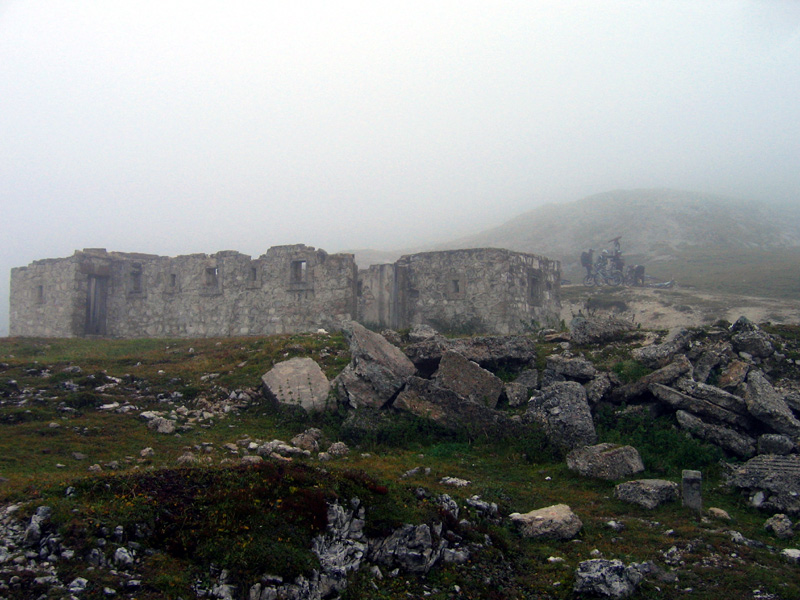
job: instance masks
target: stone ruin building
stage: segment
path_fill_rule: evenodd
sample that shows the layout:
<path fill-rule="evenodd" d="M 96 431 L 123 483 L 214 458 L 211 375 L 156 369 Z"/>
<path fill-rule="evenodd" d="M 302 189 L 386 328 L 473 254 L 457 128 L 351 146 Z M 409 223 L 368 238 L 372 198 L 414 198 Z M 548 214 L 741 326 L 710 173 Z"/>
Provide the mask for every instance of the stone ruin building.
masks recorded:
<path fill-rule="evenodd" d="M 473 249 L 423 253 L 404 256 L 392 264 L 378 265 L 359 271 L 352 254 L 332 254 L 303 245 L 275 246 L 256 259 L 235 251 L 167 257 L 135 253 L 108 252 L 104 249 L 86 249 L 66 258 L 40 260 L 11 271 L 10 336 L 68 337 L 101 336 L 124 338 L 149 337 L 206 337 L 292 333 L 339 328 L 343 320 L 355 320 L 373 327 L 399 329 L 426 323 L 442 331 L 479 332 L 507 334 L 557 321 L 559 312 L 560 264 L 544 257 L 498 249 Z"/>

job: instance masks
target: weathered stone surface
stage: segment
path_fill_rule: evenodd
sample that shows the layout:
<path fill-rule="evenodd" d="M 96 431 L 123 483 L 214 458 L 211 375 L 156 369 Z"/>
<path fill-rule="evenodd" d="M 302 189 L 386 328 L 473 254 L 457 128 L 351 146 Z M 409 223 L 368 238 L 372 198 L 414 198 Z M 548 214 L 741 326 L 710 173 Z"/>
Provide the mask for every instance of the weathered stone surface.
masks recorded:
<path fill-rule="evenodd" d="M 543 428 L 551 443 L 565 451 L 596 443 L 596 433 L 584 388 L 577 382 L 554 383 L 532 399 L 526 412 L 526 418 L 539 423 Z"/>
<path fill-rule="evenodd" d="M 727 427 L 707 423 L 695 416 L 683 410 L 677 410 L 676 415 L 677 421 L 681 427 L 699 438 L 710 442 L 730 453 L 742 458 L 751 458 L 756 452 L 756 441 L 752 438 Z"/>
<path fill-rule="evenodd" d="M 693 379 L 698 382 L 702 383 L 706 383 L 711 372 L 715 368 L 722 362 L 723 356 L 727 355 L 723 348 L 715 347 L 705 351 L 694 364 Z"/>
<path fill-rule="evenodd" d="M 737 391 L 744 383 L 751 367 L 750 363 L 739 360 L 734 360 L 723 370 L 717 383 L 718 387 L 728 391 Z"/>
<path fill-rule="evenodd" d="M 447 351 L 442 356 L 438 369 L 432 379 L 443 387 L 451 390 L 472 401 L 480 403 L 490 408 L 495 408 L 499 399 L 504 383 L 497 377 L 488 371 L 482 368 L 476 363 L 465 358 L 456 352 Z"/>
<path fill-rule="evenodd" d="M 584 476 L 603 479 L 611 481 L 624 478 L 644 470 L 644 466 L 637 450 L 631 446 L 623 446 L 607 443 L 575 449 L 566 456 L 566 462 L 569 469 L 577 472 Z"/>
<path fill-rule="evenodd" d="M 764 525 L 764 529 L 781 539 L 788 539 L 792 538 L 794 534 L 792 521 L 784 514 L 778 513 L 767 519 Z"/>
<path fill-rule="evenodd" d="M 751 415 L 777 432 L 788 435 L 794 439 L 800 438 L 800 422 L 794 416 L 791 410 L 783 399 L 781 395 L 777 393 L 761 371 L 755 370 L 748 373 L 747 380 L 746 400 L 748 409 Z"/>
<path fill-rule="evenodd" d="M 382 336 L 370 331 L 360 324 L 351 321 L 343 324 L 343 329 L 350 345 L 351 362 L 333 382 L 344 401 L 355 409 L 363 406 L 382 407 L 396 396 L 408 377 L 414 374 L 416 369 L 409 359 L 396 347 L 387 342 Z"/>
<path fill-rule="evenodd" d="M 322 436 L 322 431 L 317 428 L 310 428 L 305 431 L 297 435 L 290 440 L 292 445 L 294 446 L 310 452 L 316 452 L 319 448 L 319 441 Z"/>
<path fill-rule="evenodd" d="M 539 256 L 495 248 L 481 248 L 426 252 L 403 256 L 393 264 L 373 265 L 359 272 L 360 293 L 358 301 L 361 318 L 364 322 L 399 328 L 409 327 L 417 323 L 427 323 L 444 332 L 470 334 L 493 332 L 503 335 L 525 332 L 534 321 L 541 324 L 557 322 L 559 315 L 560 268 L 558 262 Z"/>
<path fill-rule="evenodd" d="M 790 409 L 796 413 L 800 413 L 800 393 L 796 392 L 788 392 L 784 397 L 785 402 L 786 402 Z"/>
<path fill-rule="evenodd" d="M 439 337 L 442 337 L 434 328 L 426 324 L 414 324 L 411 328 L 408 334 L 408 338 L 410 342 L 415 343 Z"/>
<path fill-rule="evenodd" d="M 692 366 L 689 360 L 684 355 L 680 355 L 672 363 L 647 375 L 636 381 L 620 387 L 613 390 L 610 395 L 611 400 L 618 403 L 622 402 L 626 402 L 642 395 L 648 391 L 648 387 L 652 384 L 660 384 L 667 385 L 673 382 L 683 375 L 691 372 Z"/>
<path fill-rule="evenodd" d="M 398 410 L 403 410 L 424 418 L 428 418 L 448 429 L 475 432 L 485 432 L 502 433 L 511 425 L 510 420 L 506 415 L 488 408 L 483 404 L 462 397 L 451 390 L 441 387 L 434 381 L 411 376 L 404 388 L 394 401 L 393 407 Z"/>
<path fill-rule="evenodd" d="M 738 333 L 732 336 L 731 340 L 733 348 L 736 352 L 743 352 L 755 357 L 762 358 L 766 358 L 772 355 L 775 351 L 768 334 L 760 330 L 749 331 Z"/>
<path fill-rule="evenodd" d="M 789 436 L 778 434 L 766 434 L 759 436 L 757 442 L 757 454 L 789 455 L 795 448 L 795 444 Z"/>
<path fill-rule="evenodd" d="M 652 394 L 659 400 L 668 404 L 673 408 L 687 411 L 696 415 L 702 415 L 720 422 L 732 424 L 744 428 L 749 428 L 753 423 L 748 417 L 729 411 L 707 401 L 684 394 L 670 387 L 659 384 L 651 384 L 649 388 Z"/>
<path fill-rule="evenodd" d="M 585 382 L 590 380 L 596 376 L 597 371 L 591 362 L 583 358 L 571 358 L 560 355 L 549 355 L 546 360 L 546 368 L 568 379 Z"/>
<path fill-rule="evenodd" d="M 689 378 L 684 377 L 677 380 L 674 385 L 675 388 L 688 395 L 710 403 L 732 412 L 743 415 L 749 414 L 745 400 L 718 387 L 699 382 Z"/>
<path fill-rule="evenodd" d="M 524 537 L 537 538 L 571 539 L 579 532 L 583 524 L 567 504 L 558 504 L 522 514 L 513 512 L 509 517 L 513 524 L 517 526 Z"/>
<path fill-rule="evenodd" d="M 659 368 L 665 366 L 673 360 L 676 354 L 685 351 L 688 346 L 689 338 L 689 333 L 684 329 L 675 333 L 670 340 L 660 344 L 654 344 L 633 349 L 631 352 L 632 357 L 646 366 L 653 369 Z"/>
<path fill-rule="evenodd" d="M 447 351 L 454 351 L 485 368 L 493 367 L 499 365 L 526 365 L 536 358 L 536 345 L 534 340 L 525 336 L 479 336 L 477 337 L 450 339 L 439 337 L 431 338 L 424 341 L 409 345 L 405 349 L 406 354 L 421 372 L 434 372 L 443 354 Z"/>
<path fill-rule="evenodd" d="M 594 318 L 589 319 L 575 319 L 571 325 L 571 336 L 574 343 L 579 344 L 601 343 L 615 340 L 625 333 L 635 328 L 632 322 L 621 319 L 613 318 L 604 319 Z"/>
<path fill-rule="evenodd" d="M 595 404 L 601 401 L 609 390 L 611 389 L 612 384 L 608 375 L 603 373 L 601 373 L 585 385 L 587 396 L 587 398 L 591 404 Z"/>
<path fill-rule="evenodd" d="M 504 384 L 503 390 L 510 407 L 514 407 L 526 404 L 530 397 L 529 390 L 525 385 L 515 382 L 508 382 Z"/>
<path fill-rule="evenodd" d="M 679 496 L 679 487 L 676 483 L 664 480 L 656 479 L 646 479 L 642 480 L 637 480 L 621 483 L 615 487 L 615 497 L 623 501 L 633 503 L 648 509 L 653 509 L 667 502 L 677 500 Z"/>
<path fill-rule="evenodd" d="M 328 380 L 317 363 L 312 358 L 292 358 L 292 359 L 275 364 L 272 369 L 262 376 L 265 394 L 271 399 L 280 403 L 299 406 L 309 413 L 321 411 L 326 408 L 330 385 Z"/>
<path fill-rule="evenodd" d="M 369 559 L 376 564 L 399 568 L 412 573 L 426 573 L 441 556 L 441 547 L 435 547 L 430 529 L 427 524 L 417 525 L 405 524 L 387 538 L 379 540 L 370 540 Z"/>
<path fill-rule="evenodd" d="M 697 512 L 698 514 L 702 512 L 702 472 L 695 470 L 682 470 L 682 476 L 681 489 L 682 505 Z"/>
<path fill-rule="evenodd" d="M 515 383 L 525 386 L 528 389 L 532 391 L 538 388 L 539 382 L 538 372 L 534 369 L 522 369 L 514 380 Z"/>
<path fill-rule="evenodd" d="M 160 416 L 157 416 L 147 421 L 147 427 L 150 429 L 162 434 L 170 434 L 174 433 L 176 428 L 174 421 Z"/>
<path fill-rule="evenodd" d="M 767 455 L 758 455 L 727 474 L 728 484 L 733 487 L 743 489 L 751 493 L 753 506 L 767 510 L 795 515 L 800 514 L 800 456 L 796 455 L 785 456 Z"/>
<path fill-rule="evenodd" d="M 573 588 L 573 593 L 584 595 L 618 599 L 627 597 L 634 593 L 643 579 L 639 565 L 635 564 L 627 566 L 620 560 L 592 559 L 580 563 L 575 574 L 575 582 Z"/>

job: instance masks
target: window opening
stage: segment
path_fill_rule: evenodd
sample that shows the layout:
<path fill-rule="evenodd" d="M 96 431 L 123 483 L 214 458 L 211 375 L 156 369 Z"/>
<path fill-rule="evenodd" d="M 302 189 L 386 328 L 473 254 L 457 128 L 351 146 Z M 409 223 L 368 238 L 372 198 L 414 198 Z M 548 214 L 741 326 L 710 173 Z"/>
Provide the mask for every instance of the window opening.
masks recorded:
<path fill-rule="evenodd" d="M 458 279 L 452 279 L 451 281 L 450 288 L 450 292 L 454 294 L 456 294 L 460 293 L 460 280 Z"/>
<path fill-rule="evenodd" d="M 175 288 L 177 284 L 177 275 L 175 274 L 170 274 L 170 286 L 173 288 Z"/>
<path fill-rule="evenodd" d="M 38 285 L 36 289 L 36 300 L 38 304 L 43 304 L 44 302 L 44 286 L 42 285 Z"/>
<path fill-rule="evenodd" d="M 305 283 L 307 280 L 307 261 L 303 260 L 293 261 L 291 265 L 291 283 Z"/>
<path fill-rule="evenodd" d="M 217 267 L 207 267 L 205 270 L 205 283 L 207 287 L 217 287 L 218 285 L 219 272 Z"/>
<path fill-rule="evenodd" d="M 253 267 L 250 267 L 250 271 L 249 278 L 251 282 L 256 282 L 258 273 L 257 269 L 255 266 L 251 266 Z"/>
<path fill-rule="evenodd" d="M 141 293 L 142 289 L 142 274 L 140 270 L 135 270 L 131 272 L 131 293 Z"/>

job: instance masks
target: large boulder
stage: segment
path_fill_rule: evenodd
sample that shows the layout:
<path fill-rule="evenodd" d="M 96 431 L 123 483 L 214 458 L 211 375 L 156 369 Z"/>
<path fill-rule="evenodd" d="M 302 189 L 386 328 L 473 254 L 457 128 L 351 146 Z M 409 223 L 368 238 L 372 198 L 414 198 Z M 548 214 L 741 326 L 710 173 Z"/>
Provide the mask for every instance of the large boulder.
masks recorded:
<path fill-rule="evenodd" d="M 635 328 L 633 323 L 626 320 L 615 318 L 599 319 L 601 318 L 583 318 L 581 319 L 575 319 L 571 325 L 571 337 L 573 342 L 580 345 L 613 341 L 620 338 L 622 335 Z"/>
<path fill-rule="evenodd" d="M 706 416 L 722 422 L 745 428 L 751 427 L 753 423 L 751 418 L 730 411 L 708 401 L 684 394 L 670 387 L 655 383 L 648 386 L 651 393 L 659 400 L 669 405 L 673 408 L 690 412 L 694 414 Z"/>
<path fill-rule="evenodd" d="M 627 597 L 634 593 L 644 577 L 642 573 L 642 565 L 634 563 L 628 566 L 618 559 L 611 560 L 603 559 L 592 559 L 579 563 L 575 576 L 573 591 L 581 597 L 587 596 L 619 599 Z"/>
<path fill-rule="evenodd" d="M 583 358 L 573 358 L 560 355 L 549 355 L 546 360 L 546 369 L 547 369 L 570 380 L 582 381 L 584 382 L 592 379 L 596 376 L 597 371 L 591 362 Z"/>
<path fill-rule="evenodd" d="M 564 451 L 596 443 L 596 433 L 585 389 L 578 382 L 561 382 L 549 386 L 531 400 L 525 418 L 541 425 L 552 444 Z"/>
<path fill-rule="evenodd" d="M 451 390 L 438 385 L 436 381 L 423 379 L 418 377 L 411 377 L 404 388 L 398 395 L 392 405 L 394 409 L 405 411 L 420 417 L 429 419 L 449 430 L 466 431 L 472 434 L 484 433 L 493 434 L 507 433 L 512 424 L 509 417 L 502 413 L 491 409 L 481 402 L 473 401 L 463 397 Z"/>
<path fill-rule="evenodd" d="M 631 446 L 623 446 L 607 443 L 575 449 L 566 456 L 566 464 L 570 470 L 575 471 L 584 476 L 597 478 L 611 481 L 624 478 L 643 471 L 644 466 L 637 450 Z"/>
<path fill-rule="evenodd" d="M 490 408 L 495 408 L 503 388 L 503 382 L 493 374 L 481 367 L 476 363 L 465 358 L 456 352 L 446 351 L 442 356 L 438 369 L 432 379 L 443 387 L 447 388 L 472 401 L 481 403 Z"/>
<path fill-rule="evenodd" d="M 275 364 L 272 369 L 262 376 L 265 396 L 277 402 L 301 407 L 310 413 L 324 410 L 326 408 L 330 385 L 328 380 L 317 363 L 312 358 L 294 358 Z"/>
<path fill-rule="evenodd" d="M 548 538 L 565 540 L 573 538 L 582 529 L 582 523 L 568 505 L 558 504 L 524 513 L 513 513 L 508 517 L 524 537 L 533 538 Z"/>
<path fill-rule="evenodd" d="M 413 573 L 427 573 L 441 556 L 442 548 L 439 544 L 435 543 L 430 528 L 427 524 L 418 525 L 404 524 L 387 538 L 370 540 L 368 557 L 374 563 L 388 567 L 397 567 L 405 571 Z"/>
<path fill-rule="evenodd" d="M 749 414 L 745 400 L 739 396 L 735 395 L 715 386 L 696 381 L 688 377 L 684 377 L 677 380 L 674 387 L 688 395 L 709 402 L 729 411 L 742 415 L 747 415 Z"/>
<path fill-rule="evenodd" d="M 659 368 L 664 366 L 672 361 L 675 355 L 686 350 L 689 342 L 689 332 L 682 328 L 681 330 L 672 335 L 671 339 L 661 344 L 654 344 L 633 349 L 631 353 L 632 357 L 649 368 Z"/>
<path fill-rule="evenodd" d="M 800 422 L 794 416 L 791 410 L 783 398 L 772 386 L 760 370 L 749 371 L 747 378 L 747 384 L 745 400 L 749 411 L 751 415 L 777 432 L 787 435 L 796 440 L 800 437 Z"/>
<path fill-rule="evenodd" d="M 648 509 L 653 509 L 667 502 L 674 501 L 679 498 L 679 487 L 677 483 L 658 479 L 645 479 L 625 482 L 620 484 L 615 487 L 615 497 L 620 500 L 638 505 Z"/>
<path fill-rule="evenodd" d="M 405 347 L 405 352 L 422 374 L 432 374 L 436 369 L 445 351 L 454 351 L 466 358 L 477 363 L 484 368 L 491 368 L 501 366 L 519 367 L 528 364 L 536 358 L 536 345 L 533 339 L 523 336 L 485 336 L 466 338 L 448 339 L 440 336 L 436 336 Z"/>
<path fill-rule="evenodd" d="M 728 485 L 748 492 L 753 506 L 766 510 L 795 515 L 800 514 L 800 456 L 796 455 L 785 456 L 769 455 L 758 455 L 741 465 L 732 469 L 727 475 Z"/>
<path fill-rule="evenodd" d="M 694 436 L 707 441 L 718 446 L 727 452 L 741 458 L 751 458 L 756 452 L 756 442 L 752 437 L 738 432 L 730 428 L 705 422 L 701 419 L 683 410 L 677 410 L 676 417 L 679 425 Z"/>
<path fill-rule="evenodd" d="M 407 378 L 416 373 L 416 368 L 400 349 L 390 343 L 380 335 L 355 322 L 350 321 L 343 324 L 343 330 L 350 346 L 351 362 L 334 381 L 334 385 L 343 401 L 353 408 L 368 406 L 380 408 L 393 399 L 401 389 Z"/>

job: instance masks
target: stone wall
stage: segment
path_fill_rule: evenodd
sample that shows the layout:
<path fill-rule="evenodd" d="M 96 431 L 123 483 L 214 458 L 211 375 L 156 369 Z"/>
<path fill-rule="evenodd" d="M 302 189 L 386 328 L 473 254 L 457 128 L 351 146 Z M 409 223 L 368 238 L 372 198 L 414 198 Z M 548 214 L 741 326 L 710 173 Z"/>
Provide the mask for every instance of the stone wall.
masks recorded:
<path fill-rule="evenodd" d="M 358 320 L 364 324 L 399 329 L 422 323 L 449 331 L 508 333 L 523 331 L 535 321 L 542 325 L 557 319 L 559 304 L 559 263 L 537 256 L 495 249 L 481 249 L 432 252 L 405 256 L 393 264 L 377 265 L 359 273 L 352 254 L 331 254 L 302 245 L 273 247 L 256 259 L 234 251 L 169 257 L 91 249 L 79 251 L 69 258 L 43 260 L 12 270 L 10 334 L 16 336 L 68 337 L 91 335 L 127 338 L 146 337 L 202 337 L 276 334 L 339 328 L 344 320 Z"/>
<path fill-rule="evenodd" d="M 353 256 L 349 254 L 329 255 L 323 251 L 301 245 L 272 247 L 257 259 L 232 251 L 171 257 L 93 250 L 77 251 L 73 257 L 36 262 L 27 267 L 12 271 L 11 335 L 71 337 L 86 335 L 102 335 L 114 337 L 203 337 L 286 333 L 338 327 L 340 322 L 355 317 L 357 272 Z M 44 301 L 37 303 L 38 294 L 40 285 L 44 285 Z"/>
<path fill-rule="evenodd" d="M 488 332 L 504 334 L 520 332 L 536 324 L 547 325 L 559 320 L 560 263 L 539 256 L 492 248 L 430 252 L 404 256 L 392 265 L 376 265 L 359 273 L 359 315 L 363 323 L 380 327 L 404 328 L 417 324 L 428 324 L 439 330 L 467 333 Z"/>

